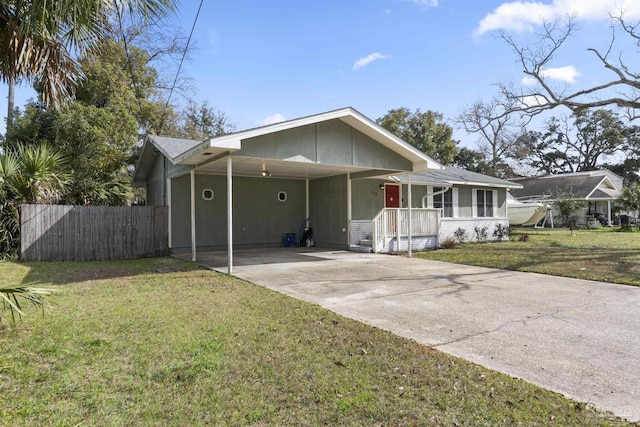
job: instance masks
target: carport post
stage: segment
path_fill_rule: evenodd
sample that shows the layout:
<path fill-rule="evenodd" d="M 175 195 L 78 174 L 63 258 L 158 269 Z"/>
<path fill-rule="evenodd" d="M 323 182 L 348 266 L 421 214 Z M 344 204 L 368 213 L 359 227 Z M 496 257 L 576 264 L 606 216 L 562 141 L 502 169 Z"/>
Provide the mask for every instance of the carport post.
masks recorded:
<path fill-rule="evenodd" d="M 408 256 L 412 258 L 412 175 L 410 172 L 408 175 Z"/>
<path fill-rule="evenodd" d="M 233 203 L 232 178 L 232 157 L 229 155 L 227 158 L 227 207 L 228 205 L 227 214 L 227 220 L 228 242 L 228 274 L 232 274 L 233 270 L 233 235 L 232 230 L 233 222 L 232 218 L 233 216 L 232 201 Z"/>
<path fill-rule="evenodd" d="M 171 217 L 172 219 L 171 197 L 172 183 L 171 178 L 167 178 L 166 183 L 166 203 L 168 211 L 168 222 L 167 226 L 168 238 L 168 248 L 171 249 L 172 247 L 172 222 Z"/>
<path fill-rule="evenodd" d="M 351 182 L 350 173 L 347 173 L 347 228 L 346 226 L 347 232 L 347 237 L 348 245 L 351 246 L 350 231 L 352 216 L 352 187 Z"/>
<path fill-rule="evenodd" d="M 190 171 L 190 187 L 191 193 L 190 197 L 191 209 L 191 235 L 192 257 L 192 262 L 196 262 L 196 214 L 195 210 L 196 206 L 195 199 L 195 168 Z"/>

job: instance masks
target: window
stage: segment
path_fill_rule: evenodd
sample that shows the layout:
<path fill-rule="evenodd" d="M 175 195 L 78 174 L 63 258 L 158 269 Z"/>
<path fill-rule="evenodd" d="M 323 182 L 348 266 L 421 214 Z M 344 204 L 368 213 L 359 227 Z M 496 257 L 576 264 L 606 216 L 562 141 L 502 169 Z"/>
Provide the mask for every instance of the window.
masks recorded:
<path fill-rule="evenodd" d="M 490 190 L 475 190 L 476 199 L 475 202 L 476 217 L 494 217 L 494 213 L 496 202 L 494 195 L 494 191 Z"/>
<path fill-rule="evenodd" d="M 453 206 L 453 192 L 450 187 L 445 193 L 439 194 L 434 194 L 433 199 L 433 207 L 438 209 L 442 209 L 442 216 L 451 218 L 454 217 Z M 434 193 L 437 193 L 445 189 L 436 187 L 432 189 Z"/>
<path fill-rule="evenodd" d="M 283 202 L 285 202 L 287 199 L 287 193 L 283 191 L 282 191 L 278 193 L 278 201 Z"/>
<path fill-rule="evenodd" d="M 202 192 L 202 198 L 205 200 L 212 200 L 214 197 L 214 191 L 211 189 L 204 189 Z"/>

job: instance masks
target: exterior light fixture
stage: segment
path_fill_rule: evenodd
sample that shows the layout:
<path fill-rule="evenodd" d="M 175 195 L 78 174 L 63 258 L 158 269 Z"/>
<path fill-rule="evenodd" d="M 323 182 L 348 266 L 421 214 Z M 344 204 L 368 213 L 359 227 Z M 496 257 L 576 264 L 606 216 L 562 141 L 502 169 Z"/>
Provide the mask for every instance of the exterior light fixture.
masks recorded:
<path fill-rule="evenodd" d="M 384 188 L 385 184 L 383 183 L 381 183 L 379 187 L 381 189 L 379 190 L 384 190 Z"/>
<path fill-rule="evenodd" d="M 263 170 L 261 174 L 263 177 L 267 177 L 271 176 L 271 173 L 266 170 Z"/>

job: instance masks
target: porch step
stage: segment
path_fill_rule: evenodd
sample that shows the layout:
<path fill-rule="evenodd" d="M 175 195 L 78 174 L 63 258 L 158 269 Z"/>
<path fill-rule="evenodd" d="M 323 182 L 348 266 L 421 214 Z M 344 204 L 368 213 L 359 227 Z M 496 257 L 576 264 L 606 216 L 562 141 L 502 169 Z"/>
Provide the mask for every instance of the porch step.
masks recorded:
<path fill-rule="evenodd" d="M 367 238 L 368 239 L 363 239 L 359 241 L 359 245 L 361 246 L 372 247 L 373 242 L 372 241 L 371 239 Z"/>
<path fill-rule="evenodd" d="M 351 252 L 368 253 L 372 253 L 373 251 L 371 246 L 355 245 L 350 245 L 349 249 Z"/>

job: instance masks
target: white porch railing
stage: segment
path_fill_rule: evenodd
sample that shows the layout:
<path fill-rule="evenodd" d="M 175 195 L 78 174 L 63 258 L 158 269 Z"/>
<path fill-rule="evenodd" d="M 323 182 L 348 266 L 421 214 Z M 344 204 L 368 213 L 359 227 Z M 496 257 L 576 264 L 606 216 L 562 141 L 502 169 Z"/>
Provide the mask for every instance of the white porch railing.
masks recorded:
<path fill-rule="evenodd" d="M 391 239 L 396 238 L 399 242 L 401 238 L 408 237 L 409 231 L 409 210 L 406 208 L 385 208 L 380 211 L 372 221 L 372 244 L 374 252 L 380 252 L 388 243 Z M 412 226 L 412 237 L 438 235 L 440 209 L 425 209 L 411 208 Z"/>

